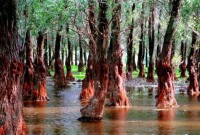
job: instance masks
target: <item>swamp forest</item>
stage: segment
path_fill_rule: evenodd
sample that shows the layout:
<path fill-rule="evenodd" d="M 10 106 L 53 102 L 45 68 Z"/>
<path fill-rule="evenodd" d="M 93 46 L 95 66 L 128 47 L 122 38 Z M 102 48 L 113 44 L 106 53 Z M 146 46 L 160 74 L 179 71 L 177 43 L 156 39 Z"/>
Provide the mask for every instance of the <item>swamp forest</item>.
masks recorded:
<path fill-rule="evenodd" d="M 200 80 L 200 0 L 195 0 L 0 0 L 0 135 L 104 135 L 161 134 L 165 135 L 178 134 L 200 134 L 200 90 L 199 86 Z"/>

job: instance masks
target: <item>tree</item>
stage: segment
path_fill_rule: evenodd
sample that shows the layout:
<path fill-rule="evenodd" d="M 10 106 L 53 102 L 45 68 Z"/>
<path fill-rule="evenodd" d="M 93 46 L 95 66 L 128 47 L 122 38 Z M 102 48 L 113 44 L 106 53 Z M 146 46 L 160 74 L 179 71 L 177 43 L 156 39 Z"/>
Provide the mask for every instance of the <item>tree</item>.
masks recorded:
<path fill-rule="evenodd" d="M 144 3 L 142 3 L 142 7 L 141 18 L 141 31 L 140 35 L 141 33 L 140 38 L 139 46 L 138 59 L 138 63 L 139 73 L 138 77 L 142 77 L 143 78 L 145 77 L 144 68 L 144 63 L 143 65 L 145 51 L 144 40 Z"/>
<path fill-rule="evenodd" d="M 181 78 L 186 77 L 186 57 L 187 47 L 186 43 L 183 42 L 185 41 L 181 41 L 181 50 L 180 48 L 181 52 L 181 61 L 182 59 L 180 66 L 179 66 L 181 74 L 180 77 L 183 77 Z"/>
<path fill-rule="evenodd" d="M 0 69 L 1 69 L 0 76 L 0 92 L 1 90 L 0 99 L 0 105 L 1 103 L 0 112 L 0 120 L 1 118 L 0 127 L 0 133 L 1 135 L 5 135 L 10 134 L 8 135 L 17 134 L 22 134 L 22 128 L 23 121 L 22 114 L 21 85 L 20 83 L 22 78 L 24 67 L 23 63 L 19 61 L 19 50 L 20 46 L 19 46 L 17 38 L 18 38 L 16 12 L 16 1 L 12 0 L 2 0 L 0 6 L 0 14 L 1 12 L 0 19 L 0 62 L 1 60 Z"/>
<path fill-rule="evenodd" d="M 78 72 L 83 72 L 84 68 L 83 63 L 83 52 L 82 43 L 81 36 L 79 33 L 79 48 L 80 50 L 79 55 L 79 59 Z"/>
<path fill-rule="evenodd" d="M 94 64 L 94 95 L 90 100 L 88 104 L 80 110 L 82 117 L 78 119 L 81 121 L 98 121 L 102 119 L 104 106 L 107 90 L 108 86 L 109 76 L 109 69 L 108 65 L 106 61 L 106 53 L 108 41 L 108 22 L 106 16 L 107 11 L 108 7 L 107 4 L 107 0 L 101 0 L 103 1 L 99 1 L 99 11 L 98 22 L 99 20 L 98 31 L 99 31 L 96 43 L 97 47 L 96 48 L 96 60 Z"/>
<path fill-rule="evenodd" d="M 90 32 L 89 45 L 89 54 L 87 64 L 86 72 L 85 77 L 82 84 L 82 90 L 80 94 L 80 100 L 87 99 L 85 100 L 90 100 L 94 94 L 94 78 L 95 80 L 94 72 L 94 68 L 96 60 L 96 54 L 97 56 L 96 47 L 97 47 L 96 44 L 97 32 L 96 28 L 95 15 L 94 6 L 94 2 L 93 0 L 89 0 L 88 3 L 88 7 L 89 13 L 88 17 L 89 23 Z"/>
<path fill-rule="evenodd" d="M 112 106 L 129 106 L 130 104 L 130 103 L 127 96 L 126 91 L 124 84 L 125 74 L 123 69 L 122 56 L 122 50 L 120 40 L 120 26 L 121 8 L 121 1 L 119 0 L 115 0 L 114 3 L 116 5 L 113 10 L 113 12 L 112 19 L 113 19 L 111 27 L 111 34 L 110 45 L 108 49 L 108 56 L 109 74 L 109 83 L 108 90 L 110 93 L 110 101 L 109 105 Z"/>
<path fill-rule="evenodd" d="M 130 32 L 128 36 L 127 43 L 127 62 L 126 66 L 127 64 L 127 68 L 126 71 L 127 69 L 126 77 L 128 80 L 133 79 L 133 74 L 132 76 L 133 68 L 133 54 L 134 56 L 133 51 L 133 38 L 134 22 L 134 18 L 132 18 L 132 20 L 129 30 L 130 28 Z M 132 8 L 132 14 L 135 9 L 135 3 L 133 3 Z"/>
<path fill-rule="evenodd" d="M 47 97 L 46 82 L 46 69 L 44 61 L 44 33 L 40 32 L 38 33 L 37 44 L 37 52 L 36 57 L 34 63 L 35 66 L 34 67 L 35 72 L 34 81 L 34 86 L 35 88 L 33 98 L 35 100 L 40 100 L 45 101 L 49 100 L 48 95 Z"/>
<path fill-rule="evenodd" d="M 28 29 L 26 33 L 25 43 L 26 49 L 26 65 L 24 77 L 23 88 L 23 98 L 24 100 L 31 99 L 33 98 L 34 90 L 34 74 L 33 57 L 33 46 L 31 40 L 30 34 L 30 30 Z"/>
<path fill-rule="evenodd" d="M 67 39 L 68 43 L 68 55 L 66 59 L 66 63 L 67 71 L 66 79 L 72 81 L 76 78 L 73 77 L 73 75 L 71 71 L 71 65 L 72 53 L 72 49 L 71 42 L 69 38 L 69 35 Z M 69 24 L 67 24 L 66 29 L 67 34 L 69 34 Z"/>
<path fill-rule="evenodd" d="M 63 63 L 60 57 L 60 48 L 61 36 L 60 31 L 61 33 L 61 28 L 57 33 L 56 38 L 55 53 L 55 65 L 54 63 L 55 72 L 54 76 L 56 80 L 55 84 L 57 88 L 58 87 L 65 87 L 67 83 L 66 80 L 65 76 L 64 71 Z"/>
<path fill-rule="evenodd" d="M 156 68 L 158 77 L 158 84 L 157 97 L 158 97 L 157 101 L 156 106 L 160 108 L 165 107 L 167 107 L 176 106 L 177 104 L 176 100 L 174 96 L 174 76 L 170 60 L 171 56 L 172 44 L 175 32 L 178 19 L 179 12 L 181 4 L 181 0 L 173 0 L 172 3 L 172 7 L 170 15 L 170 17 L 167 28 L 164 38 L 163 48 L 162 51 L 157 60 Z"/>
<path fill-rule="evenodd" d="M 196 57 L 195 59 L 196 53 L 196 46 L 195 44 L 197 40 L 197 33 L 194 31 L 192 31 L 192 43 L 190 53 L 188 57 L 188 62 L 187 69 L 189 73 L 189 80 L 190 82 L 187 90 L 190 95 L 192 95 L 196 93 L 199 93 L 198 75 L 197 74 L 196 67 L 195 63 L 196 65 Z"/>
<path fill-rule="evenodd" d="M 154 60 L 153 56 L 154 50 L 154 39 L 155 41 L 154 34 L 154 0 L 150 8 L 150 12 L 151 14 L 149 16 L 149 32 L 148 37 L 149 35 L 149 60 L 150 58 L 148 70 L 147 80 L 148 82 L 152 82 L 156 81 L 154 79 Z"/>

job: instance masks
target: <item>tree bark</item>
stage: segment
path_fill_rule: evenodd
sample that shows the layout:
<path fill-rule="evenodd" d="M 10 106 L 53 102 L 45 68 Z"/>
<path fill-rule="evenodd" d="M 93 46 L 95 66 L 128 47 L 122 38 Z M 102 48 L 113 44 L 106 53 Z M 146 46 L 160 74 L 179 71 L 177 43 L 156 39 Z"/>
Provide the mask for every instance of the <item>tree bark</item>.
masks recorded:
<path fill-rule="evenodd" d="M 68 44 L 68 56 L 66 60 L 66 64 L 67 70 L 66 80 L 70 81 L 74 81 L 75 79 L 73 76 L 72 72 L 71 71 L 71 61 L 72 57 L 71 59 L 72 55 L 72 48 L 71 43 L 69 37 L 67 38 Z M 69 33 L 69 24 L 67 24 L 66 31 L 68 35 Z"/>
<path fill-rule="evenodd" d="M 181 50 L 180 48 L 181 52 L 181 63 L 179 67 L 180 69 L 181 74 L 180 77 L 182 78 L 186 77 L 186 51 L 187 47 L 186 42 L 185 44 L 182 40 L 181 45 Z"/>
<path fill-rule="evenodd" d="M 149 35 L 148 33 L 149 39 L 149 61 L 150 59 L 149 63 L 148 72 L 147 78 L 147 82 L 153 82 L 155 81 L 154 76 L 154 60 L 153 56 L 154 52 L 154 40 L 155 42 L 154 33 L 154 2 L 153 5 L 152 4 L 150 11 L 151 9 L 151 14 L 149 16 Z"/>
<path fill-rule="evenodd" d="M 172 8 L 169 22 L 167 28 L 164 38 L 163 48 L 161 53 L 159 57 L 156 65 L 158 78 L 158 84 L 157 97 L 158 97 L 156 105 L 159 108 L 176 106 L 177 104 L 176 100 L 174 96 L 174 91 L 175 93 L 174 86 L 174 76 L 170 61 L 171 57 L 172 43 L 174 36 L 178 19 L 179 12 L 181 4 L 181 0 L 173 0 L 172 4 Z"/>
<path fill-rule="evenodd" d="M 144 68 L 144 63 L 143 65 L 144 57 L 144 49 L 145 51 L 144 42 L 144 3 L 143 2 L 142 7 L 141 20 L 142 18 L 141 23 L 141 32 L 139 46 L 138 59 L 138 63 L 139 73 L 138 77 L 144 78 L 145 77 Z"/>
<path fill-rule="evenodd" d="M 89 42 L 89 53 L 87 65 L 85 77 L 82 84 L 82 90 L 80 94 L 80 100 L 85 100 L 87 101 L 91 99 L 94 94 L 94 80 L 95 78 L 94 73 L 95 75 L 94 68 L 96 60 L 96 54 L 97 56 L 96 49 L 96 45 L 97 31 L 95 27 L 96 27 L 95 17 L 94 10 L 94 2 L 93 0 L 89 0 L 88 2 L 89 16 L 88 14 L 89 19 L 89 23 L 90 33 L 91 36 Z"/>
<path fill-rule="evenodd" d="M 79 48 L 80 50 L 79 55 L 79 59 L 78 72 L 83 72 L 84 68 L 83 61 L 83 50 L 82 45 L 81 36 L 79 33 Z"/>
<path fill-rule="evenodd" d="M 31 42 L 30 32 L 29 28 L 26 33 L 25 43 L 26 49 L 26 65 L 24 77 L 23 88 L 23 99 L 26 100 L 32 99 L 34 92 L 34 81 L 33 83 L 34 78 L 34 74 L 33 57 L 33 46 Z"/>
<path fill-rule="evenodd" d="M 107 104 L 110 106 L 130 106 L 130 103 L 127 96 L 126 91 L 124 84 L 125 74 L 123 69 L 122 56 L 122 50 L 120 42 L 120 26 L 121 8 L 121 1 L 119 0 L 115 0 L 114 3 L 116 6 L 113 10 L 113 14 L 112 18 L 113 18 L 111 29 L 112 30 L 111 34 L 110 45 L 108 51 L 108 55 L 109 73 L 109 84 L 108 89 L 110 96 L 110 103 Z M 113 69 L 114 67 L 114 71 Z"/>
<path fill-rule="evenodd" d="M 25 134 L 23 130 L 24 126 L 23 128 L 22 107 L 22 102 L 21 98 L 22 94 L 20 81 L 21 83 L 22 76 L 24 69 L 24 65 L 20 62 L 19 55 L 19 45 L 17 40 L 18 36 L 17 30 L 16 13 L 16 9 L 17 5 L 16 1 L 12 0 L 2 0 L 0 6 L 0 14 L 1 12 L 0 19 L 0 63 L 1 61 L 0 68 L 1 72 L 0 73 L 0 107 L 0 134 L 3 135 L 20 135 L 23 133 Z"/>
<path fill-rule="evenodd" d="M 133 79 L 133 74 L 132 76 L 133 68 L 133 52 L 132 54 L 133 50 L 133 38 L 134 22 L 134 18 L 132 18 L 132 20 L 129 30 L 130 28 L 130 32 L 127 40 L 127 62 L 126 66 L 127 64 L 127 68 L 126 71 L 127 69 L 126 76 L 127 80 L 129 80 Z M 135 3 L 133 3 L 132 8 L 132 14 L 135 9 Z"/>
<path fill-rule="evenodd" d="M 66 83 L 67 84 L 64 72 L 64 69 L 62 60 L 60 58 L 60 46 L 61 38 L 61 34 L 59 32 L 61 31 L 58 31 L 56 37 L 55 53 L 55 62 L 54 66 L 55 70 L 54 78 L 56 79 L 55 82 L 55 86 L 58 87 L 66 87 Z"/>
<path fill-rule="evenodd" d="M 35 65 L 34 70 L 35 70 L 34 83 L 35 90 L 34 91 L 33 100 L 40 100 L 45 101 L 49 100 L 48 95 L 47 97 L 46 84 L 46 69 L 44 61 L 44 39 L 45 37 L 43 33 L 41 32 L 37 33 L 39 34 L 37 40 L 37 53 L 34 64 Z"/>
<path fill-rule="evenodd" d="M 78 119 L 81 121 L 98 121 L 102 119 L 104 106 L 107 90 L 109 78 L 108 76 L 109 72 L 109 68 L 107 63 L 106 60 L 106 53 L 108 41 L 108 22 L 106 16 L 107 11 L 108 7 L 107 4 L 107 0 L 101 0 L 103 1 L 99 1 L 99 16 L 98 18 L 99 22 L 98 29 L 99 31 L 96 44 L 97 44 L 97 48 L 96 62 L 92 65 L 94 65 L 94 79 L 94 87 L 95 91 L 94 95 L 89 102 L 89 104 L 85 106 L 85 107 L 81 109 L 81 113 L 82 117 Z"/>
<path fill-rule="evenodd" d="M 195 55 L 196 57 L 196 50 L 195 46 L 196 48 L 195 44 L 197 40 L 197 32 L 196 34 L 193 30 L 192 32 L 192 43 L 190 53 L 188 57 L 188 62 L 187 69 L 189 73 L 189 85 L 187 90 L 190 95 L 192 95 L 198 93 L 199 93 L 198 75 L 197 74 L 196 67 L 195 63 L 196 63 Z"/>

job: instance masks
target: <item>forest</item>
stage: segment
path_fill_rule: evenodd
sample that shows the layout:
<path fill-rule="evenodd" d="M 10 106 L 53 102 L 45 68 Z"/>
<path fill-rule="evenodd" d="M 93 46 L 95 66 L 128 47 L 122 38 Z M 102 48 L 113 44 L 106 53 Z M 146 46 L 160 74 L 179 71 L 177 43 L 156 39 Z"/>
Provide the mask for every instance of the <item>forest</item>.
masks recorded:
<path fill-rule="evenodd" d="M 0 135 L 36 135 L 97 134 L 176 134 L 198 134 L 200 127 L 200 90 L 199 86 L 200 80 L 200 0 L 194 0 L 0 0 L 0 7 L 0 128 Z"/>

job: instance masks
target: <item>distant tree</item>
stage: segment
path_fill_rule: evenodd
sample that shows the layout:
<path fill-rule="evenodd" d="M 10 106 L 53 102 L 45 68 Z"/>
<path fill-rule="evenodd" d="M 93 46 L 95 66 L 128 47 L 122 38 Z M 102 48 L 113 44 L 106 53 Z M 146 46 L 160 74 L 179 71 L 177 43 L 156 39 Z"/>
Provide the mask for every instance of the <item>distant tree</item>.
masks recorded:
<path fill-rule="evenodd" d="M 142 77 L 143 78 L 145 77 L 144 68 L 144 63 L 143 65 L 145 51 L 144 40 L 144 3 L 142 3 L 142 7 L 141 18 L 141 25 L 140 23 L 141 28 L 140 39 L 139 46 L 138 59 L 138 63 L 139 73 L 138 77 Z"/>

